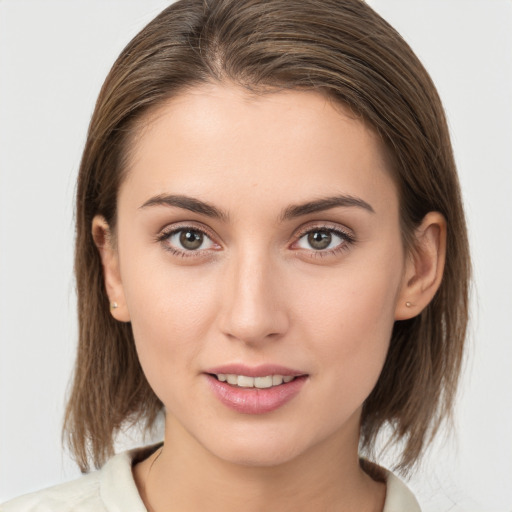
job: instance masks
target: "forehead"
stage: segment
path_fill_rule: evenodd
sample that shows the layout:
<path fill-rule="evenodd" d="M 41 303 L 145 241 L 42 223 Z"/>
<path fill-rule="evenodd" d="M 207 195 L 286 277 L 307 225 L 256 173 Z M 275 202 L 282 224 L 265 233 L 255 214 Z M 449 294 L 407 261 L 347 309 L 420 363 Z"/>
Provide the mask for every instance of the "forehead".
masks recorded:
<path fill-rule="evenodd" d="M 254 94 L 234 85 L 205 84 L 185 91 L 169 100 L 143 120 L 134 139 L 126 174 L 120 194 L 141 200 L 146 196 L 177 192 L 225 202 L 229 198 L 259 194 L 261 204 L 273 205 L 292 198 L 294 202 L 337 193 L 369 197 L 379 207 L 396 200 L 396 192 L 383 144 L 375 132 L 344 106 L 317 92 L 292 90 Z"/>

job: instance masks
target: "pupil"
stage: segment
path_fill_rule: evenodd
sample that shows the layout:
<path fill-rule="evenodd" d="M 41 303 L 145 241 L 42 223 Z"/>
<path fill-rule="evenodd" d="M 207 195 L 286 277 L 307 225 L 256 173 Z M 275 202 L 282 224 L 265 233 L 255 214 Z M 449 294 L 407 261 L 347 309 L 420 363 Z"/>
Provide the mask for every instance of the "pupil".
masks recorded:
<path fill-rule="evenodd" d="M 308 237 L 308 241 L 312 248 L 319 249 L 319 250 L 327 248 L 330 244 L 332 239 L 332 235 L 328 232 L 320 231 L 309 233 Z"/>
<path fill-rule="evenodd" d="M 203 233 L 196 231 L 189 230 L 187 231 L 182 231 L 180 235 L 180 242 L 184 248 L 191 250 L 197 249 L 202 245 L 203 239 Z"/>

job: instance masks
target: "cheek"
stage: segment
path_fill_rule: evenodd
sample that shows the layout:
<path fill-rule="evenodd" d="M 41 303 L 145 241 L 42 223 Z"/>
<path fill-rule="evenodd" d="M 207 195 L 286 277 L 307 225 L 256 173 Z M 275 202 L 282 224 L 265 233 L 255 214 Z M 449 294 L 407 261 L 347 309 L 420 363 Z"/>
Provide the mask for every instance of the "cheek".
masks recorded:
<path fill-rule="evenodd" d="M 312 357 L 316 358 L 319 369 L 325 374 L 329 385 L 336 389 L 337 396 L 352 397 L 362 401 L 372 390 L 380 374 L 388 351 L 394 320 L 395 303 L 399 289 L 401 273 L 400 256 L 393 263 L 390 261 L 372 262 L 372 265 L 366 264 L 339 270 L 338 274 L 333 274 L 319 286 L 303 284 L 310 292 L 306 294 L 296 292 L 295 296 L 301 297 L 298 315 L 302 320 L 302 330 L 307 333 Z"/>
<path fill-rule="evenodd" d="M 383 307 L 377 297 L 351 297 L 350 301 L 335 307 L 326 303 L 322 314 L 324 319 L 323 326 L 316 329 L 316 353 L 332 370 L 332 377 L 337 380 L 341 377 L 345 382 L 345 389 L 357 390 L 360 386 L 360 381 L 367 379 L 371 383 L 365 386 L 370 391 L 377 379 L 383 365 L 388 350 L 393 324 L 393 317 L 391 308 Z"/>
<path fill-rule="evenodd" d="M 130 312 L 131 322 L 137 350 L 141 365 L 151 386 L 159 396 L 159 390 L 173 388 L 168 383 L 173 382 L 179 383 L 180 377 L 195 369 L 194 364 L 206 338 L 210 323 L 215 286 L 206 279 L 192 272 L 173 269 L 170 265 L 156 261 L 148 262 L 142 265 L 137 264 L 137 258 L 125 264 L 123 280 L 127 305 Z"/>
<path fill-rule="evenodd" d="M 393 324 L 395 305 L 401 283 L 401 265 L 395 263 L 361 262 L 361 264 L 342 267 L 328 273 L 321 279 L 314 275 L 302 277 L 292 296 L 297 297 L 298 317 L 311 321 L 311 325 L 321 337 L 325 330 L 338 331 L 340 335 L 351 333 L 355 336 L 358 332 L 362 334 L 372 332 L 376 334 L 383 326 L 386 333 Z"/>

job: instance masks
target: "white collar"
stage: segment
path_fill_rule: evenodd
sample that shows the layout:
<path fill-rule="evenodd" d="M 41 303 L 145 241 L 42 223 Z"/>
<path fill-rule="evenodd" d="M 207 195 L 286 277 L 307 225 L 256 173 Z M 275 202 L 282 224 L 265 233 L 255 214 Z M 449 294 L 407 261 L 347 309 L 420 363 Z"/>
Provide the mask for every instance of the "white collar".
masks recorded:
<path fill-rule="evenodd" d="M 128 510 L 132 512 L 147 512 L 143 502 L 140 496 L 133 477 L 132 468 L 134 461 L 145 459 L 162 444 L 158 444 L 121 453 L 110 459 L 100 471 L 100 493 L 108 512 L 124 512 Z M 422 512 L 416 499 L 405 483 L 392 473 L 384 469 L 386 481 L 386 497 L 383 512 Z"/>

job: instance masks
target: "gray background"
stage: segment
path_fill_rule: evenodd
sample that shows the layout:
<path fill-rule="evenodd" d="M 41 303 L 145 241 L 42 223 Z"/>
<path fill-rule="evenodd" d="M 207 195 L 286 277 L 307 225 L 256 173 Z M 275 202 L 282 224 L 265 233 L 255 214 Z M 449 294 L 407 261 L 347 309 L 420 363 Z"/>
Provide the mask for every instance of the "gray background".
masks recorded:
<path fill-rule="evenodd" d="M 90 115 L 101 84 L 116 56 L 132 36 L 170 2 L 159 0 L 127 0 L 47 1 L 0 0 L 0 500 L 78 476 L 78 472 L 61 446 L 59 433 L 76 341 L 75 301 L 72 276 L 73 202 L 75 179 Z M 512 413 L 511 384 L 512 339 L 510 321 L 512 314 L 512 218 L 510 202 L 512 195 L 511 149 L 512 141 L 512 3 L 506 0 L 373 0 L 368 2 L 398 29 L 422 59 L 437 85 L 447 110 L 468 215 L 475 271 L 469 355 L 456 417 L 458 431 L 445 442 L 436 444 L 410 483 L 426 512 L 455 511 L 512 512 Z M 118 443 L 120 449 L 138 442 L 135 436 L 128 435 Z"/>

